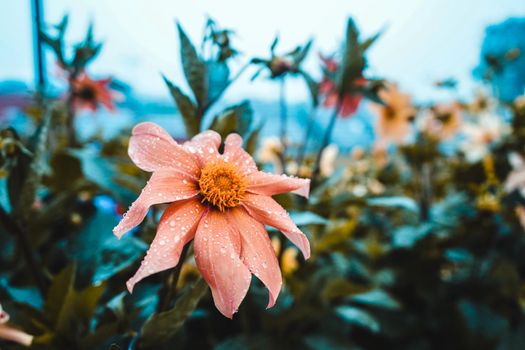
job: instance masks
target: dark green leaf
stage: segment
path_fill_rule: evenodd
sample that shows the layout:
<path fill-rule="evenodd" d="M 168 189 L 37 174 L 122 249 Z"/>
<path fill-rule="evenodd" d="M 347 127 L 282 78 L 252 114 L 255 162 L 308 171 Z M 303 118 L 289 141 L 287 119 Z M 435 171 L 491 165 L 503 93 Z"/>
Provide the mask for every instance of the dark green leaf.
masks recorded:
<path fill-rule="evenodd" d="M 48 291 L 44 306 L 44 310 L 47 317 L 48 317 L 52 324 L 56 324 L 65 299 L 67 295 L 73 287 L 75 272 L 75 268 L 73 264 L 64 269 L 57 275 L 53 279 L 50 287 Z"/>
<path fill-rule="evenodd" d="M 394 310 L 399 309 L 401 306 L 398 301 L 394 299 L 387 293 L 383 290 L 379 289 L 375 289 L 364 293 L 358 294 L 353 295 L 350 300 L 357 303 L 369 305 L 375 307 Z"/>
<path fill-rule="evenodd" d="M 177 23 L 177 27 L 180 40 L 180 48 L 181 60 L 184 74 L 189 85 L 194 94 L 196 100 L 199 106 L 203 106 L 206 104 L 208 95 L 207 74 L 206 66 L 202 61 L 198 55 L 195 48 L 179 23 Z"/>
<path fill-rule="evenodd" d="M 200 131 L 201 117 L 198 112 L 197 108 L 194 104 L 178 87 L 174 85 L 165 77 L 162 77 L 167 85 L 172 96 L 183 119 L 186 129 L 188 136 L 191 137 L 199 133 Z"/>
<path fill-rule="evenodd" d="M 221 136 L 226 137 L 229 133 L 236 132 L 245 137 L 248 135 L 252 127 L 253 119 L 253 111 L 249 102 L 245 101 L 238 105 L 230 107 L 223 111 L 220 115 L 216 116 L 211 125 L 210 129 L 214 130 L 221 134 Z"/>
<path fill-rule="evenodd" d="M 314 107 L 318 106 L 319 102 L 319 84 L 306 72 L 300 69 L 299 73 L 303 78 L 307 85 L 311 98 L 313 107 Z"/>
<path fill-rule="evenodd" d="M 206 283 L 203 279 L 199 279 L 195 284 L 182 295 L 180 297 L 175 304 L 174 308 L 168 311 L 153 315 L 144 325 L 141 331 L 140 345 L 148 348 L 155 348 L 172 338 L 184 324 L 185 322 L 192 313 L 200 300 L 206 294 L 208 287 Z"/>
<path fill-rule="evenodd" d="M 214 101 L 219 98 L 228 86 L 229 82 L 230 71 L 228 66 L 225 62 L 209 61 L 206 63 L 208 75 L 208 101 Z"/>
<path fill-rule="evenodd" d="M 352 306 L 342 306 L 337 309 L 337 314 L 347 322 L 353 324 L 363 327 L 375 333 L 379 332 L 381 328 L 379 322 L 375 319 L 368 313 L 365 311 Z"/>

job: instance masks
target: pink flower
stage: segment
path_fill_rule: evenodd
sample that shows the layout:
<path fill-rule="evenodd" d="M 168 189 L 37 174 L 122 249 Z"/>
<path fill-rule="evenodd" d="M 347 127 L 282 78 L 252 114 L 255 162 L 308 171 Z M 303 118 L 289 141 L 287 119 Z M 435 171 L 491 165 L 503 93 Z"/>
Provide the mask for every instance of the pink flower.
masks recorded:
<path fill-rule="evenodd" d="M 0 339 L 11 341 L 26 346 L 30 346 L 33 340 L 33 336 L 15 328 L 7 324 L 9 320 L 9 315 L 3 310 L 0 304 Z"/>
<path fill-rule="evenodd" d="M 111 82 L 111 78 L 109 78 L 98 80 L 93 80 L 85 73 L 81 73 L 76 79 L 71 82 L 72 86 L 72 90 L 73 102 L 76 109 L 80 109 L 85 108 L 94 111 L 96 111 L 99 105 L 104 105 L 108 110 L 112 111 L 116 110 L 113 104 L 113 95 L 108 86 Z"/>
<path fill-rule="evenodd" d="M 323 69 L 324 75 L 322 80 L 319 85 L 319 93 L 324 96 L 323 106 L 327 108 L 335 108 L 339 103 L 340 105 L 339 116 L 344 118 L 352 116 L 357 110 L 363 98 L 363 96 L 356 91 L 346 93 L 341 97 L 341 101 L 339 101 L 339 96 L 336 80 L 336 75 L 339 68 L 339 64 L 334 58 L 325 57 L 321 55 L 321 59 L 324 66 Z M 352 82 L 352 86 L 356 89 L 366 86 L 367 80 L 361 77 Z"/>
<path fill-rule="evenodd" d="M 231 319 L 247 293 L 253 274 L 261 280 L 269 290 L 269 307 L 274 305 L 281 288 L 282 279 L 279 265 L 264 225 L 270 225 L 282 231 L 302 252 L 306 260 L 310 255 L 309 241 L 293 222 L 286 211 L 270 196 L 281 193 L 291 192 L 308 197 L 310 180 L 265 173 L 258 170 L 252 157 L 242 149 L 242 138 L 236 134 L 230 134 L 225 141 L 224 151 L 221 155 L 218 150 L 221 143 L 220 135 L 212 131 L 203 132 L 182 145 L 175 142 L 164 129 L 153 123 L 141 123 L 133 129 L 128 152 L 134 163 L 142 169 L 153 173 L 145 188 L 113 231 L 119 237 L 140 223 L 146 216 L 150 206 L 162 203 L 171 203 L 160 219 L 156 235 L 144 260 L 136 273 L 127 283 L 130 293 L 136 283 L 149 275 L 177 266 L 184 245 L 194 239 L 194 249 L 197 268 L 211 288 L 215 304 L 220 312 Z"/>

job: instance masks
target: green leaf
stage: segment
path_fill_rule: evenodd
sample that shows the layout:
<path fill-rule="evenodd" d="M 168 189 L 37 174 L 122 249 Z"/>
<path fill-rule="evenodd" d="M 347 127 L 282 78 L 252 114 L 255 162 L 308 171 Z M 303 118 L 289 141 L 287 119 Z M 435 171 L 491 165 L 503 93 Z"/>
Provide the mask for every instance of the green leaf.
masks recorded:
<path fill-rule="evenodd" d="M 75 272 L 75 268 L 73 264 L 64 269 L 57 275 L 53 279 L 48 291 L 44 306 L 44 312 L 53 325 L 56 324 L 66 296 L 73 287 Z"/>
<path fill-rule="evenodd" d="M 121 203 L 130 203 L 136 198 L 136 194 L 130 190 L 121 186 L 117 180 L 121 180 L 126 176 L 119 171 L 118 170 L 114 161 L 105 157 L 101 157 L 98 151 L 88 148 L 82 149 L 72 149 L 68 150 L 69 154 L 73 155 L 80 160 L 84 177 L 104 190 L 109 193 Z"/>
<path fill-rule="evenodd" d="M 183 119 L 186 128 L 187 136 L 192 137 L 200 132 L 201 117 L 198 112 L 197 108 L 194 104 L 189 97 L 188 97 L 176 86 L 170 82 L 167 78 L 163 76 L 165 82 L 169 89 L 170 93 L 172 96 Z"/>
<path fill-rule="evenodd" d="M 354 295 L 349 299 L 352 301 L 361 304 L 369 305 L 375 307 L 392 310 L 397 310 L 401 308 L 401 306 L 398 301 L 393 298 L 387 293 L 383 290 L 379 289 L 375 289 L 364 293 Z"/>
<path fill-rule="evenodd" d="M 313 107 L 317 107 L 319 103 L 319 84 L 306 72 L 300 69 L 299 73 L 303 78 L 305 82 L 306 83 L 311 97 Z"/>
<path fill-rule="evenodd" d="M 362 76 L 362 73 L 366 65 L 366 63 L 359 41 L 359 32 L 355 23 L 352 18 L 349 18 L 347 23 L 346 36 L 346 41 L 342 63 L 342 70 L 340 74 L 338 84 L 342 94 L 347 93 L 352 89 L 354 81 Z"/>
<path fill-rule="evenodd" d="M 76 291 L 74 287 L 75 274 L 76 270 L 74 265 L 70 265 L 58 274 L 53 280 L 45 302 L 44 309 L 46 315 L 50 321 L 56 334 L 51 334 L 52 339 L 55 336 L 61 339 L 68 339 L 72 342 L 81 331 L 86 333 L 89 329 L 91 319 L 95 312 L 98 303 L 105 289 L 105 283 L 92 284 L 80 291 Z"/>
<path fill-rule="evenodd" d="M 380 197 L 372 198 L 367 200 L 368 205 L 372 206 L 383 207 L 395 207 L 404 209 L 415 213 L 419 213 L 419 207 L 417 203 L 412 199 L 408 197 L 396 196 L 398 197 Z"/>
<path fill-rule="evenodd" d="M 247 137 L 252 127 L 253 119 L 253 111 L 249 102 L 245 101 L 240 104 L 230 107 L 226 109 L 220 114 L 216 116 L 211 125 L 210 129 L 214 130 L 221 134 L 221 136 L 225 137 L 230 133 L 235 132 L 244 137 Z"/>
<path fill-rule="evenodd" d="M 208 287 L 205 281 L 201 278 L 177 300 L 173 309 L 158 314 L 154 314 L 151 318 L 146 321 L 141 331 L 140 344 L 146 348 L 156 348 L 171 339 L 179 330 L 192 313 L 201 299 L 206 294 Z"/>
<path fill-rule="evenodd" d="M 396 248 L 412 248 L 417 242 L 433 232 L 433 225 L 424 224 L 419 226 L 410 226 L 408 225 L 399 227 L 392 232 L 393 239 L 392 240 L 392 245 Z"/>
<path fill-rule="evenodd" d="M 199 106 L 204 106 L 206 103 L 208 94 L 207 73 L 206 65 L 202 61 L 198 55 L 195 48 L 179 23 L 177 23 L 177 27 L 179 35 L 181 60 L 184 74 Z"/>
<path fill-rule="evenodd" d="M 89 324 L 89 322 L 94 314 L 99 301 L 105 288 L 105 283 L 98 284 L 92 285 L 78 292 L 72 286 L 63 301 L 63 306 L 58 318 L 56 328 L 59 333 L 66 334 L 77 329 L 82 325 L 85 329 Z"/>
<path fill-rule="evenodd" d="M 361 43 L 361 50 L 364 52 L 370 48 L 384 32 L 384 29 L 374 35 L 366 39 L 365 41 Z"/>
<path fill-rule="evenodd" d="M 322 290 L 321 294 L 322 300 L 329 302 L 335 299 L 337 299 L 358 293 L 363 293 L 369 290 L 370 287 L 361 284 L 357 284 L 345 279 L 341 278 L 330 278 L 326 283 Z"/>
<path fill-rule="evenodd" d="M 91 277 L 92 282 L 100 282 L 106 280 L 132 265 L 147 249 L 147 245 L 140 240 L 132 236 L 128 235 L 119 239 L 114 236 L 111 231 L 118 224 L 119 218 L 112 212 L 108 212 L 101 210 L 97 210 L 94 215 L 86 219 L 85 223 L 80 231 L 75 234 L 73 238 L 69 241 L 67 247 L 68 255 L 78 263 L 78 271 L 80 276 L 87 277 Z"/>
<path fill-rule="evenodd" d="M 206 64 L 208 75 L 208 92 L 207 101 L 214 101 L 220 97 L 228 86 L 229 82 L 230 71 L 228 66 L 225 62 L 211 61 L 207 61 Z"/>
<path fill-rule="evenodd" d="M 308 54 L 313 43 L 313 39 L 310 39 L 305 45 L 299 48 L 296 53 L 291 57 L 293 57 L 294 65 L 298 67 L 304 60 Z"/>
<path fill-rule="evenodd" d="M 368 313 L 365 311 L 352 306 L 341 306 L 336 309 L 337 314 L 347 322 L 353 324 L 363 327 L 371 331 L 371 332 L 378 333 L 381 329 L 379 322 L 375 319 Z"/>
<path fill-rule="evenodd" d="M 254 127 L 252 131 L 248 137 L 245 141 L 245 148 L 248 153 L 254 155 L 257 149 L 257 145 L 259 137 L 260 132 L 262 131 L 263 123 L 259 123 L 261 124 L 255 127 Z"/>
<path fill-rule="evenodd" d="M 292 219 L 297 226 L 309 225 L 314 224 L 321 225 L 325 225 L 329 222 L 326 219 L 314 213 L 305 211 L 302 212 L 298 211 L 293 211 L 289 213 Z"/>

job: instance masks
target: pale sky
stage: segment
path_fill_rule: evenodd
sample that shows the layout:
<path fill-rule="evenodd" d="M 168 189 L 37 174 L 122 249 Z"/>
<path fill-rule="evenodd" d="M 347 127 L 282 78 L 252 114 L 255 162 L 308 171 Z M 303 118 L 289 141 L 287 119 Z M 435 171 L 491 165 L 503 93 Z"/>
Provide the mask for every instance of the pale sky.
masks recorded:
<path fill-rule="evenodd" d="M 315 77 L 319 75 L 318 52 L 330 52 L 337 48 L 343 36 L 344 26 L 348 16 L 353 16 L 366 37 L 385 27 L 387 31 L 370 51 L 370 74 L 395 80 L 419 100 L 451 98 L 450 93 L 437 91 L 432 85 L 434 81 L 452 76 L 460 80 L 460 94 L 467 97 L 476 88 L 470 73 L 478 62 L 480 46 L 486 25 L 499 22 L 510 16 L 525 16 L 525 0 L 325 0 L 321 1 L 277 0 L 256 1 L 226 0 L 110 0 L 45 0 L 45 13 L 47 23 L 57 23 L 65 12 L 70 14 L 69 40 L 76 40 L 82 37 L 89 21 L 94 20 L 96 37 L 104 40 L 105 46 L 99 58 L 90 68 L 92 74 L 100 76 L 110 74 L 130 84 L 140 94 L 167 98 L 168 93 L 160 77 L 161 71 L 178 84 L 183 85 L 174 20 L 178 19 L 195 42 L 200 38 L 207 15 L 211 16 L 224 26 L 235 29 L 238 33 L 233 42 L 235 47 L 246 54 L 236 61 L 239 66 L 252 56 L 267 56 L 268 47 L 276 33 L 280 33 L 281 41 L 278 49 L 285 51 L 313 37 L 316 43 L 306 65 Z M 0 79 L 18 79 L 31 83 L 33 72 L 29 0 L 17 1 L 0 0 Z M 270 81 L 249 82 L 250 72 L 228 92 L 228 98 L 238 100 L 244 97 L 256 97 L 262 99 L 275 99 L 279 88 Z M 300 80 L 288 84 L 288 96 L 295 101 L 306 100 L 307 92 Z M 48 66 L 49 74 L 55 74 L 52 63 Z"/>

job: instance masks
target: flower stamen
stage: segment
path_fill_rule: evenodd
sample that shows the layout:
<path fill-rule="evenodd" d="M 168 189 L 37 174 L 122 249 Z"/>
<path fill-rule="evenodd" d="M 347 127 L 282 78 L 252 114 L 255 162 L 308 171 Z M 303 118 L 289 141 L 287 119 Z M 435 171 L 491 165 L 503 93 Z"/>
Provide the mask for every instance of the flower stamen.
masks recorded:
<path fill-rule="evenodd" d="M 223 211 L 228 208 L 236 207 L 243 200 L 245 192 L 246 186 L 245 180 L 241 174 L 239 174 L 237 168 L 231 164 L 222 161 L 207 164 L 202 170 L 199 181 L 200 192 L 203 198 L 201 202 L 207 202 L 216 207 L 221 211 Z"/>

